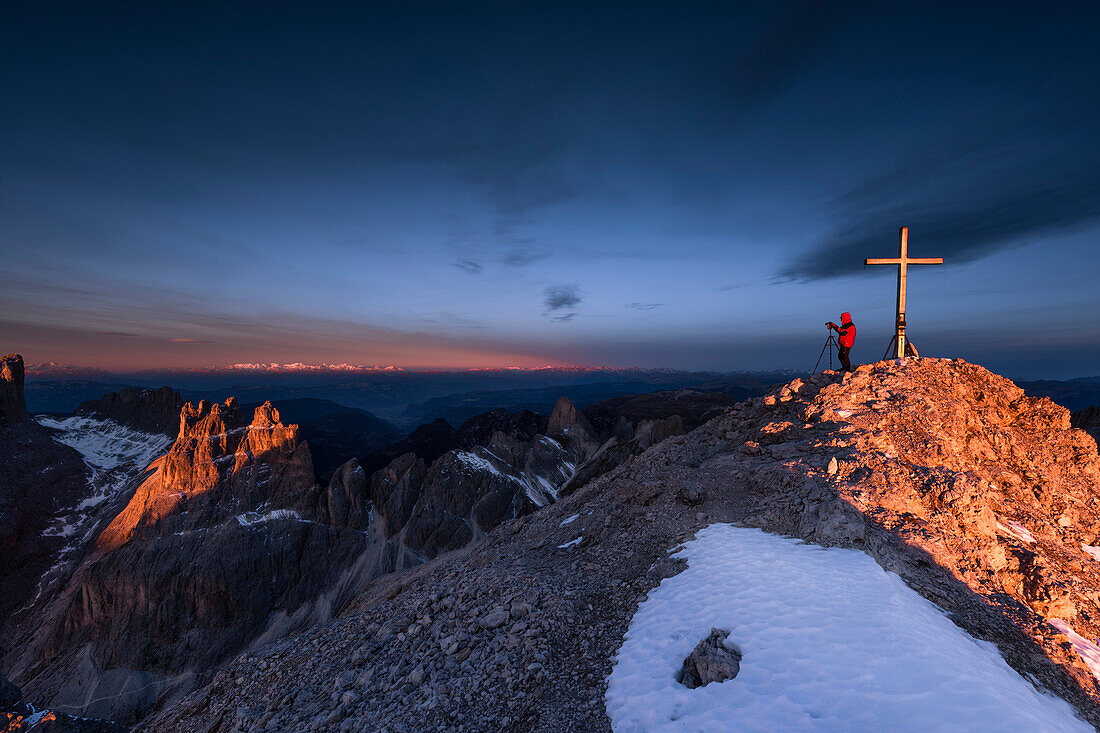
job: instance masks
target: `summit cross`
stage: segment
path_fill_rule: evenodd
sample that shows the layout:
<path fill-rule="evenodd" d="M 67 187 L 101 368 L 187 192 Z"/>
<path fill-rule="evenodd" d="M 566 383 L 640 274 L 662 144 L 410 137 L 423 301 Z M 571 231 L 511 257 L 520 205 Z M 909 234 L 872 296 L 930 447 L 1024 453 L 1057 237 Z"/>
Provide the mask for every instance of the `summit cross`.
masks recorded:
<path fill-rule="evenodd" d="M 896 330 L 895 335 L 887 349 L 887 355 L 891 347 L 895 347 L 896 358 L 903 358 L 908 355 L 917 356 L 916 349 L 906 339 L 906 295 L 907 269 L 909 265 L 935 265 L 944 263 L 942 258 L 910 258 L 907 251 L 908 227 L 903 225 L 899 232 L 899 253 L 897 258 L 877 258 L 865 259 L 865 265 L 898 265 L 897 289 Z"/>

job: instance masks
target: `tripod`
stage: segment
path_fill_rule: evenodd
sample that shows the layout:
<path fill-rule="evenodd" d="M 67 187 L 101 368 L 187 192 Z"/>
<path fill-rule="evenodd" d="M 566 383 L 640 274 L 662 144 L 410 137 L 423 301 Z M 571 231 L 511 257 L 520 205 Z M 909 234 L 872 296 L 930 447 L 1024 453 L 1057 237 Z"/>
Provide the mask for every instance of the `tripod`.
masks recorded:
<path fill-rule="evenodd" d="M 832 370 L 832 363 L 833 353 L 832 349 L 836 347 L 836 341 L 832 331 L 830 328 L 827 339 L 815 366 L 812 374 L 816 374 L 821 361 L 827 350 L 829 354 L 829 369 Z"/>

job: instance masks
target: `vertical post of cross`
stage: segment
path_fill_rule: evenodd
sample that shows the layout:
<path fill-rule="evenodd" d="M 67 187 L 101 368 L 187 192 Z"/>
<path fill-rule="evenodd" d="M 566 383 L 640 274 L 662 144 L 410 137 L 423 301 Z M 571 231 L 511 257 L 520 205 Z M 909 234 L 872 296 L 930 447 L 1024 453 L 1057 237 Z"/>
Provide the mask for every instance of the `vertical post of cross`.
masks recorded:
<path fill-rule="evenodd" d="M 907 269 L 909 264 L 943 264 L 943 258 L 908 258 L 907 242 L 908 238 L 908 227 L 904 226 L 899 228 L 899 249 L 897 258 L 885 258 L 865 259 L 865 265 L 898 265 L 895 333 L 891 344 L 895 349 L 895 358 L 903 358 L 911 353 L 915 353 L 915 348 L 911 347 L 907 339 L 906 328 L 906 305 Z"/>
<path fill-rule="evenodd" d="M 907 265 L 908 265 L 907 252 L 908 226 L 901 226 L 899 232 L 899 261 L 897 287 L 896 316 L 896 358 L 903 358 L 906 353 L 905 344 L 906 334 L 905 336 Z"/>

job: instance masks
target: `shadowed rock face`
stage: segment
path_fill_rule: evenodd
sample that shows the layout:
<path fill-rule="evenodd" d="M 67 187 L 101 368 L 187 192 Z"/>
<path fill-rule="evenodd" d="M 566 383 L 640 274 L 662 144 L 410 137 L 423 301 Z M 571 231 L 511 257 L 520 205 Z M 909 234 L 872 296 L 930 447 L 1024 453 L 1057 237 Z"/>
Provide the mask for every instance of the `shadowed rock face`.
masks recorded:
<path fill-rule="evenodd" d="M 587 459 L 577 467 L 575 474 L 560 490 L 563 495 L 571 493 L 657 444 L 671 437 L 682 435 L 719 415 L 735 402 L 734 396 L 723 393 L 707 393 L 690 390 L 678 390 L 615 398 L 591 405 L 583 411 L 589 422 L 585 425 L 603 440 L 598 450 L 589 452 Z"/>
<path fill-rule="evenodd" d="M 472 417 L 464 422 L 458 432 L 458 447 L 467 448 L 488 445 L 496 432 L 504 433 L 517 440 L 530 441 L 540 434 L 547 433 L 548 419 L 529 410 L 512 413 L 503 409 L 496 409 L 487 413 Z"/>
<path fill-rule="evenodd" d="M 366 548 L 367 484 L 351 467 L 325 490 L 315 483 L 307 444 L 298 440 L 297 427 L 280 423 L 278 412 L 267 402 L 246 419 L 234 398 L 220 404 L 184 405 L 179 416 L 179 436 L 166 455 L 155 460 L 123 509 L 102 530 L 63 588 L 32 615 L 22 617 L 27 633 L 5 663 L 32 695 L 66 711 L 119 719 L 137 720 L 160 695 L 187 688 L 193 676 L 236 653 L 274 624 L 282 628 L 326 618 L 331 609 L 324 596 Z"/>
<path fill-rule="evenodd" d="M 614 435 L 624 439 L 620 432 L 624 423 L 635 425 L 648 421 L 654 422 L 677 416 L 681 419 L 685 433 L 720 415 L 738 400 L 734 395 L 722 392 L 703 392 L 687 389 L 616 397 L 584 407 L 583 413 L 604 440 Z"/>
<path fill-rule="evenodd" d="M 61 537 L 49 537 L 42 534 L 60 513 L 81 499 L 86 485 L 87 468 L 77 451 L 53 441 L 48 431 L 30 417 L 24 403 L 24 367 L 21 355 L 10 354 L 0 358 L 0 631 L 14 609 L 22 607 L 33 593 L 38 579 L 51 562 L 51 556 L 62 544 Z"/>
<path fill-rule="evenodd" d="M 1073 427 L 1083 430 L 1090 434 L 1096 443 L 1100 445 L 1100 407 L 1096 406 L 1092 406 L 1072 413 L 1071 418 L 1071 423 Z"/>
<path fill-rule="evenodd" d="M 441 419 L 418 428 L 407 439 L 344 466 L 341 471 L 358 479 L 360 473 L 347 473 L 353 468 L 376 465 L 380 458 L 393 457 L 371 474 L 369 494 L 375 517 L 370 531 L 377 550 L 371 576 L 418 564 L 448 550 L 457 549 L 484 535 L 502 522 L 526 514 L 555 500 L 558 488 L 569 479 L 578 463 L 597 447 L 586 421 L 569 400 L 562 398 L 550 419 L 528 411 L 513 413 L 500 408 L 468 419 L 457 431 Z M 545 435 L 552 423 L 557 439 Z M 333 478 L 332 487 L 342 485 L 339 476 Z"/>
<path fill-rule="evenodd" d="M 538 432 L 549 421 L 529 412 L 513 414 L 499 409 L 470 420 L 451 438 L 457 446 L 429 463 L 413 452 L 401 455 L 370 477 L 370 500 L 375 512 L 371 527 L 372 539 L 379 546 L 374 575 L 417 564 L 449 550 L 460 548 L 484 535 L 503 522 L 527 514 L 556 500 L 558 488 L 570 478 L 577 464 L 596 446 L 581 424 L 567 419 L 578 415 L 569 400 L 564 400 L 561 411 L 566 417 L 558 419 L 560 441 Z"/>
<path fill-rule="evenodd" d="M 178 435 L 179 417 L 183 401 L 178 391 L 166 386 L 155 390 L 136 388 L 127 388 L 117 392 L 108 393 L 97 399 L 81 403 L 73 413 L 77 415 L 100 417 L 150 433 L 163 433 L 174 439 Z"/>

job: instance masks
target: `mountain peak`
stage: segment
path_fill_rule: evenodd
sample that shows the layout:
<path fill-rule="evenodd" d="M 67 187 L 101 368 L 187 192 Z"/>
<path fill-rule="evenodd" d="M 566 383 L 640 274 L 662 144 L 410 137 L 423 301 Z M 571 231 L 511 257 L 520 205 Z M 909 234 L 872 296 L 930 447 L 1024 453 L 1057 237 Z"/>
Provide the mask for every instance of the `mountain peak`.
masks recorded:
<path fill-rule="evenodd" d="M 250 427 L 255 429 L 260 428 L 268 428 L 277 426 L 281 427 L 279 412 L 270 401 L 265 401 L 263 404 L 255 408 L 253 420 Z"/>

